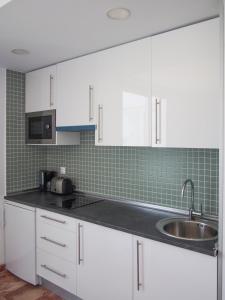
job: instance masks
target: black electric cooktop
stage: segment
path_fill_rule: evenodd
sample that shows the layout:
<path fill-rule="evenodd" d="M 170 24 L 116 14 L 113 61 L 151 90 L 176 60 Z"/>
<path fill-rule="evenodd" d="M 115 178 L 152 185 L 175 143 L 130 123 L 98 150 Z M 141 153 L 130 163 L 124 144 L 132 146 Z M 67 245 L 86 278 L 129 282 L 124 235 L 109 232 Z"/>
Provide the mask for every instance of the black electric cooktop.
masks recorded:
<path fill-rule="evenodd" d="M 70 194 L 72 195 L 68 195 L 65 197 L 58 197 L 57 196 L 56 201 L 50 203 L 50 206 L 54 207 L 58 207 L 68 209 L 74 209 L 89 205 L 99 202 L 100 202 L 104 200 L 93 197 L 90 197 L 78 194 Z"/>

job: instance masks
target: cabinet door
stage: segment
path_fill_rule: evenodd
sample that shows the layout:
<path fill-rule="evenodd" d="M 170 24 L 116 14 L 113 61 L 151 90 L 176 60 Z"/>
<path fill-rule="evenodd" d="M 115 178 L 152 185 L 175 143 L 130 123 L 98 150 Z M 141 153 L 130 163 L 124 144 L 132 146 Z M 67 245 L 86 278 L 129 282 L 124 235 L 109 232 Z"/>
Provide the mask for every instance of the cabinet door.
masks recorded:
<path fill-rule="evenodd" d="M 219 65 L 219 19 L 215 19 L 171 31 L 163 34 L 157 35 L 152 38 L 152 76 L 153 126 L 153 146 L 200 148 L 219 148 L 221 125 L 220 76 Z"/>
<path fill-rule="evenodd" d="M 134 276 L 135 287 L 134 294 L 134 300 L 140 300 L 150 299 L 159 300 L 171 299 L 176 300 L 187 300 L 191 299 L 200 300 L 217 300 L 217 258 L 166 244 L 136 237 L 134 237 L 134 254 L 135 252 L 134 262 L 139 261 L 139 268 L 136 268 L 135 274 L 139 274 L 139 278 L 137 281 L 137 275 Z M 139 244 L 139 249 L 137 254 L 137 241 Z M 138 291 L 137 284 L 139 281 L 139 289 Z"/>
<path fill-rule="evenodd" d="M 77 293 L 78 297 L 87 300 L 132 300 L 132 236 L 128 234 L 119 231 L 113 230 L 100 226 L 84 222 L 79 223 L 78 242 L 78 274 Z"/>
<path fill-rule="evenodd" d="M 95 93 L 97 105 L 96 110 L 97 122 L 96 145 L 125 146 L 151 146 L 151 138 L 151 85 L 151 40 L 149 38 L 139 41 L 133 42 L 98 53 L 98 82 Z"/>
<path fill-rule="evenodd" d="M 94 54 L 64 62 L 57 65 L 57 100 L 57 126 L 78 126 L 94 124 L 94 104 L 95 82 L 96 63 L 95 54 Z"/>
<path fill-rule="evenodd" d="M 37 284 L 36 275 L 36 269 L 35 262 L 36 258 L 35 243 L 35 212 L 28 209 L 23 208 L 13 205 L 4 203 L 5 243 L 5 258 L 6 268 L 11 272 L 20 278 L 24 280 L 33 284 Z"/>
<path fill-rule="evenodd" d="M 52 66 L 45 68 L 31 72 L 26 74 L 26 99 L 25 112 L 31 112 L 47 110 L 55 109 L 56 107 L 56 66 Z"/>

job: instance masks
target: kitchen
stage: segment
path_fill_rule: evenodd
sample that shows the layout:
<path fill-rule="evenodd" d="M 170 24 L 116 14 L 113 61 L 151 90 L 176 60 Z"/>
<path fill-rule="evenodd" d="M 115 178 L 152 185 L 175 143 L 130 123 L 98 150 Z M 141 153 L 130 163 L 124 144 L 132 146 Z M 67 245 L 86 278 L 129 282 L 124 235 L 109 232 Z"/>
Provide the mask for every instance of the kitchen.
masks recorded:
<path fill-rule="evenodd" d="M 222 232 L 223 216 L 223 125 L 222 75 L 223 5 L 215 1 L 168 1 L 143 1 L 142 5 L 135 1 L 84 1 L 46 1 L 40 5 L 40 1 L 23 0 L 19 3 L 11 0 L 0 8 L 0 41 L 2 49 L 0 81 L 1 119 L 1 162 L 1 204 L 2 208 L 0 265 L 6 265 L 4 271 L 32 284 L 34 289 L 44 288 L 64 299 L 116 299 L 120 300 L 139 299 L 223 299 L 223 236 Z M 76 29 L 81 45 L 74 45 L 70 28 L 74 21 L 72 17 L 75 12 L 79 24 L 86 12 L 90 18 L 86 28 L 80 27 Z M 37 19 L 43 14 L 43 22 L 47 32 L 37 27 Z M 86 32 L 91 24 L 96 33 L 94 38 Z M 6 299 L 12 295 L 2 292 L 0 276 L 0 296 Z M 57 24 L 56 19 L 63 15 L 65 24 Z M 56 14 L 48 18 L 53 4 Z M 37 36 L 37 42 L 33 41 L 34 32 Z M 47 28 L 51 19 L 54 25 Z"/>

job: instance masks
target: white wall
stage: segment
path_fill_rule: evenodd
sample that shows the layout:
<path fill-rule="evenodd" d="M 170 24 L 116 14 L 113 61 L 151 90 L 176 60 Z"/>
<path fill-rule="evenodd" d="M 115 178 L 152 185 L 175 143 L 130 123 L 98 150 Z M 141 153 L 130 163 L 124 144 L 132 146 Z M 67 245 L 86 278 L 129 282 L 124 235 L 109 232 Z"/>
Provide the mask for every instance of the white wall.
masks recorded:
<path fill-rule="evenodd" d="M 5 132 L 6 132 L 5 128 L 6 120 L 6 70 L 1 68 L 0 69 L 0 264 L 4 264 L 4 245 L 3 240 L 4 242 L 3 235 L 3 198 L 5 194 L 6 188 L 6 166 L 5 161 L 6 153 L 5 149 L 6 141 L 6 136 Z"/>

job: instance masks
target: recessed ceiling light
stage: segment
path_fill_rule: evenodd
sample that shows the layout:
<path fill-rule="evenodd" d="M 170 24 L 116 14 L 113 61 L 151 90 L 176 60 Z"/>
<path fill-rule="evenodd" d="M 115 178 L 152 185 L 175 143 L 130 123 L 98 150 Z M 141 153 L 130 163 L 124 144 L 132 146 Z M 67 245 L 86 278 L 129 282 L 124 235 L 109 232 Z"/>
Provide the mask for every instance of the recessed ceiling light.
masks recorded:
<path fill-rule="evenodd" d="M 117 20 L 125 20 L 129 18 L 131 14 L 130 10 L 126 8 L 112 8 L 114 9 L 110 9 L 107 13 L 107 15 L 110 19 Z"/>
<path fill-rule="evenodd" d="M 31 53 L 27 50 L 25 49 L 24 49 L 14 49 L 11 51 L 13 54 L 20 55 L 27 55 Z"/>

